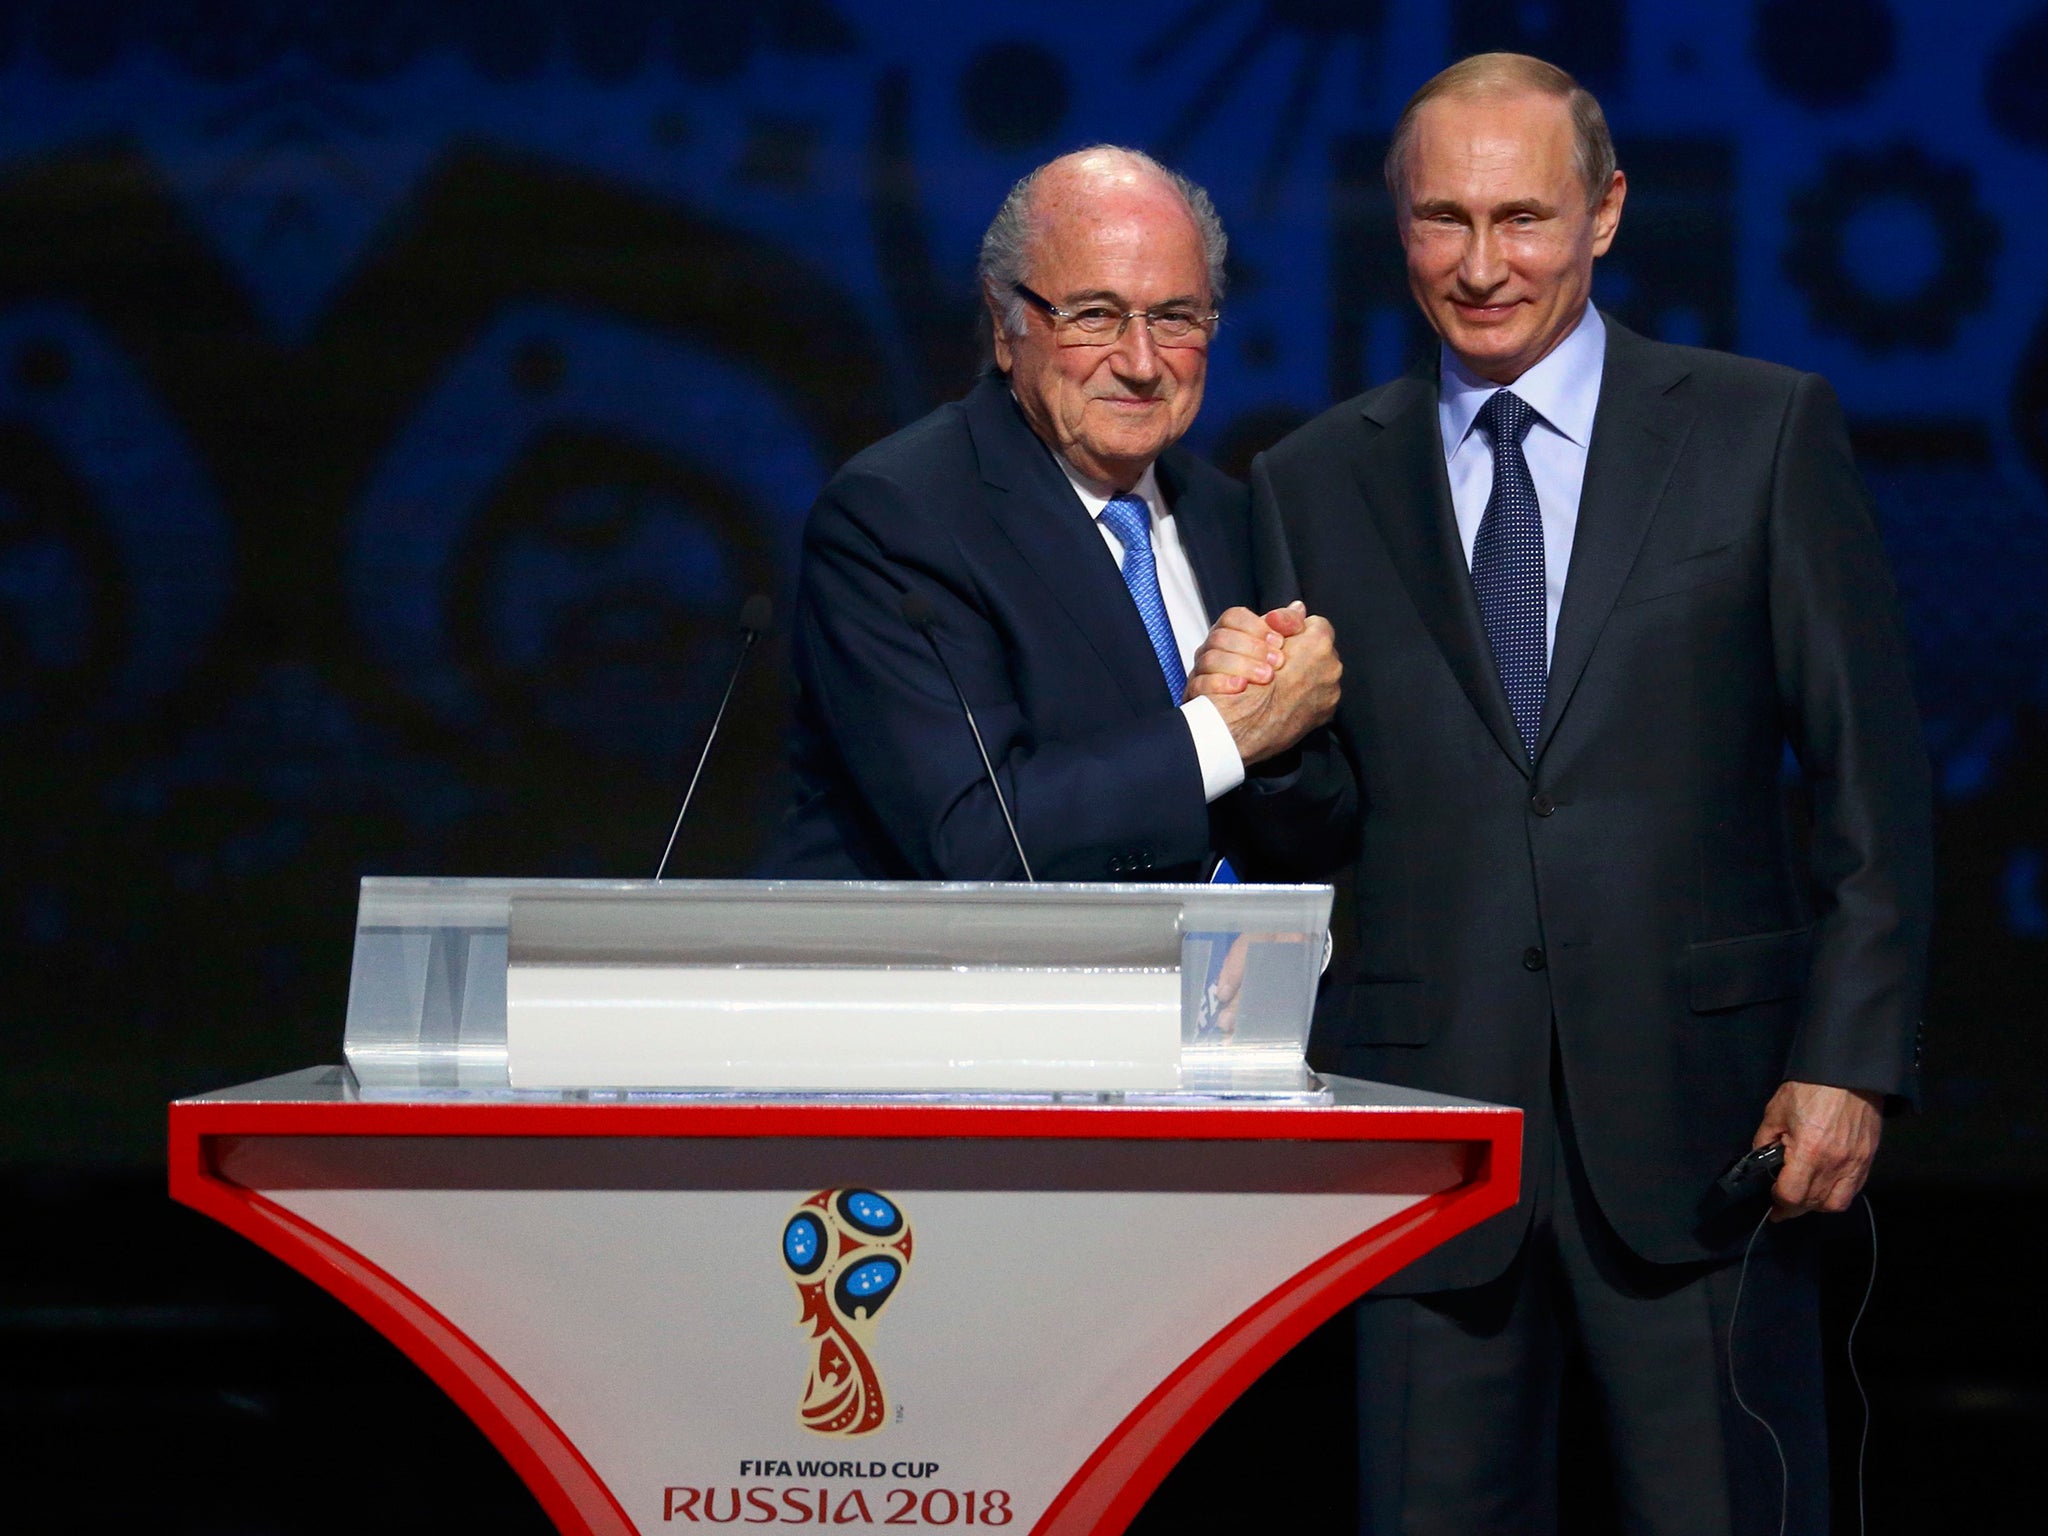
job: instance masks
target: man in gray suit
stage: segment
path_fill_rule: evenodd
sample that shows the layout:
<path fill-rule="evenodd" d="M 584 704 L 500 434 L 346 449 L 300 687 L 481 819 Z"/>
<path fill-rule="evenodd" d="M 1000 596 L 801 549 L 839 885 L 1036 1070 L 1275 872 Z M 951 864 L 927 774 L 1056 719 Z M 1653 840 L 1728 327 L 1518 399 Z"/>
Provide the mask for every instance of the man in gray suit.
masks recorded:
<path fill-rule="evenodd" d="M 1617 236 L 1627 189 L 1598 104 L 1562 71 L 1522 55 L 1480 55 L 1421 89 L 1397 125 L 1387 169 L 1414 296 L 1442 341 L 1429 366 L 1313 420 L 1253 466 L 1261 607 L 1226 614 L 1198 657 L 1196 690 L 1237 694 L 1271 677 L 1296 597 L 1332 622 L 1348 668 L 1331 730 L 1252 775 L 1254 844 L 1236 856 L 1248 877 L 1346 876 L 1354 909 L 1319 1001 L 1316 1060 L 1334 1071 L 1522 1106 L 1526 1129 L 1521 1205 L 1420 1261 L 1360 1308 L 1364 1502 L 1372 1532 L 1554 1532 L 1560 1384 L 1574 1355 L 1591 1375 L 1628 1531 L 1710 1535 L 1779 1529 L 1782 1486 L 1766 1418 L 1788 1454 L 1790 1529 L 1826 1531 L 1826 1463 L 1812 1223 L 1785 1219 L 1849 1206 L 1871 1166 L 1885 1102 L 1906 1092 L 1914 1065 L 1931 901 L 1930 790 L 1894 595 L 1833 391 L 1816 375 L 1637 337 L 1590 305 L 1592 265 Z M 1769 1203 L 1716 1215 L 1706 1197 L 1731 1159 L 1770 1142 L 1786 1159 Z M 1783 765 L 1789 744 L 1811 797 L 1803 828 L 1787 817 Z"/>

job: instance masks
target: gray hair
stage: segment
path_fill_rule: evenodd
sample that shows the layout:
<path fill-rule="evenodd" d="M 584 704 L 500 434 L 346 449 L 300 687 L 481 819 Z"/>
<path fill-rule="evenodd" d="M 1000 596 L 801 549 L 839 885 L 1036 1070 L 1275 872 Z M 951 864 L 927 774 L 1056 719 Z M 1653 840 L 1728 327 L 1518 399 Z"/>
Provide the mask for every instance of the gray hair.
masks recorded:
<path fill-rule="evenodd" d="M 1030 206 L 1040 177 L 1054 161 L 1038 167 L 1014 183 L 981 240 L 977 275 L 982 291 L 1001 306 L 1005 327 L 1012 334 L 1023 334 L 1027 325 L 1026 303 L 1015 293 L 1015 285 L 1024 281 L 1030 248 L 1039 231 Z M 1198 231 L 1203 248 L 1211 305 L 1220 308 L 1224 296 L 1227 237 L 1211 198 L 1202 187 L 1142 151 L 1110 144 L 1095 144 L 1060 159 L 1101 152 L 1125 157 L 1166 181 L 1182 199 Z"/>
<path fill-rule="evenodd" d="M 1617 169 L 1616 153 L 1604 113 L 1596 98 L 1563 69 L 1530 55 L 1506 52 L 1476 54 L 1454 63 L 1427 81 L 1408 101 L 1395 125 L 1384 162 L 1384 176 L 1398 219 L 1404 215 L 1406 163 L 1420 109 L 1430 101 L 1443 96 L 1494 97 L 1529 92 L 1565 101 L 1572 119 L 1574 167 L 1585 186 L 1589 208 L 1597 207 Z"/>

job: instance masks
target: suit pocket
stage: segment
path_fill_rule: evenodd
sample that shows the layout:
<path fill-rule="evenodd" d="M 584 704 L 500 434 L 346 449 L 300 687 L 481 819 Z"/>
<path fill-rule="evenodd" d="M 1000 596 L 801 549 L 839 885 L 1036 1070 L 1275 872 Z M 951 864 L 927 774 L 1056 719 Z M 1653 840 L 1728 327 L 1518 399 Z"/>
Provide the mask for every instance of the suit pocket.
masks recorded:
<path fill-rule="evenodd" d="M 1406 981 L 1362 981 L 1349 984 L 1341 1013 L 1344 1023 L 1342 1043 L 1360 1045 L 1426 1045 L 1431 1033 L 1429 1017 L 1424 1006 L 1424 985 L 1420 980 Z"/>
<path fill-rule="evenodd" d="M 1734 578 L 1746 570 L 1754 542 L 1745 540 L 1673 561 L 1636 569 L 1617 596 L 1614 607 L 1618 609 L 1674 595 Z"/>
<path fill-rule="evenodd" d="M 1797 997 L 1805 991 L 1810 957 L 1810 928 L 1802 928 L 1692 944 L 1688 954 L 1690 1008 L 1696 1012 L 1714 1012 L 1766 1001 Z"/>

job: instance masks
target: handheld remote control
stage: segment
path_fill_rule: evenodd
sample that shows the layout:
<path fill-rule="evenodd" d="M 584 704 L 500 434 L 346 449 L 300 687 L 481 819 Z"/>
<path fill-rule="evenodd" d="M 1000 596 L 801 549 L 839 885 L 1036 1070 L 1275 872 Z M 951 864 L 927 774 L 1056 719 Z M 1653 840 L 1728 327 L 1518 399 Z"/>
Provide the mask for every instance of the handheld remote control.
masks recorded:
<path fill-rule="evenodd" d="M 1753 1149 L 1736 1160 L 1715 1183 L 1715 1192 L 1719 1205 L 1728 1206 L 1766 1194 L 1784 1165 L 1784 1150 L 1781 1144 L 1771 1143 Z"/>

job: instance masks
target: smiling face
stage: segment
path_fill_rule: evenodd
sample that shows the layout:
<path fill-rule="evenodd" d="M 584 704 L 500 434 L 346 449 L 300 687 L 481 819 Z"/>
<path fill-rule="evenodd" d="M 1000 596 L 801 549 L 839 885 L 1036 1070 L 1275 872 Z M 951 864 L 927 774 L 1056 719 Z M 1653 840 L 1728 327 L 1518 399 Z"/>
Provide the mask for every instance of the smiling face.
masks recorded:
<path fill-rule="evenodd" d="M 1411 290 L 1436 332 L 1469 369 L 1494 383 L 1509 384 L 1551 351 L 1576 325 L 1590 293 L 1593 260 L 1608 251 L 1619 223 L 1627 183 L 1618 170 L 1592 208 L 1575 162 L 1572 123 L 1566 100 L 1529 91 L 1510 94 L 1433 99 L 1418 111 L 1404 172 L 1406 206 L 1398 212 Z"/>
<path fill-rule="evenodd" d="M 1200 408 L 1208 358 L 1204 346 L 1159 348 L 1143 322 L 1133 319 L 1113 345 L 1061 347 L 1055 343 L 1052 317 L 1028 307 L 1024 333 L 1011 334 L 1004 323 L 1002 296 L 991 296 L 995 356 L 1032 428 L 1085 478 L 1127 491 L 1156 457 L 1185 433 Z M 1034 231 L 1024 283 L 1065 310 L 1100 304 L 1122 312 L 1179 306 L 1205 313 L 1211 308 L 1206 262 L 1198 228 L 1178 194 L 1155 173 L 1112 157 L 1084 156 L 1046 168 L 1032 194 Z"/>

